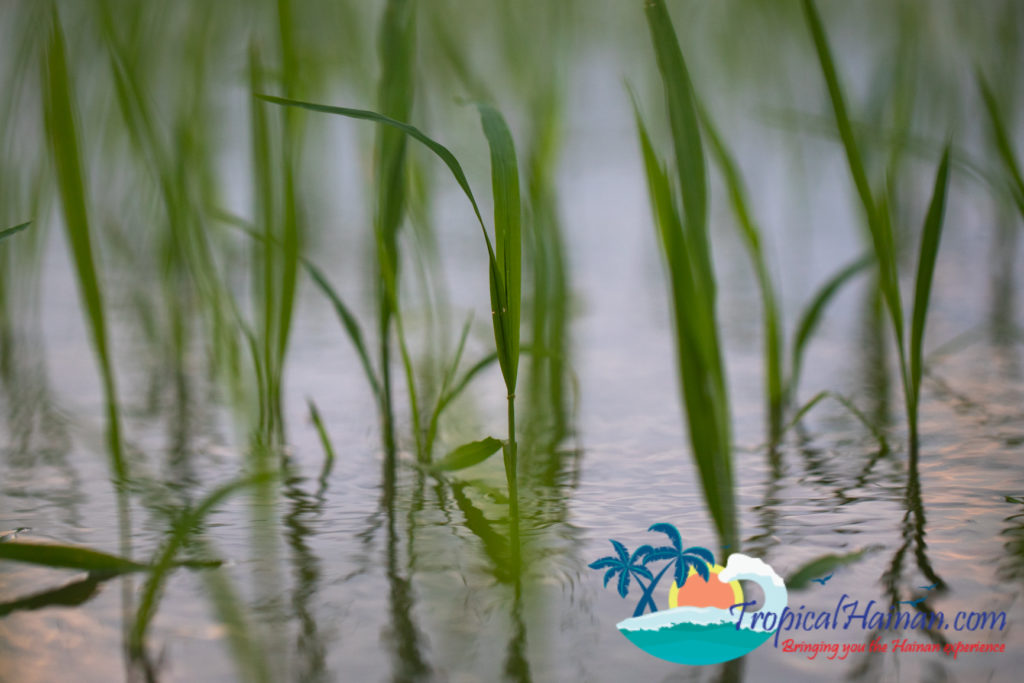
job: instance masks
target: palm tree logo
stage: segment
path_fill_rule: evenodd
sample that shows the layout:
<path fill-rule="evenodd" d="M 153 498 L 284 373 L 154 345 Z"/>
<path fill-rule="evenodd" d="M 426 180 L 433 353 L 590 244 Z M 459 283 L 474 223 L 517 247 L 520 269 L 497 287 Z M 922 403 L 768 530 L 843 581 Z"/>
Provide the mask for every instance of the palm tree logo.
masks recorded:
<path fill-rule="evenodd" d="M 663 533 L 667 536 L 670 544 L 656 548 L 650 545 L 641 546 L 631 554 L 623 543 L 615 540 L 610 540 L 617 555 L 603 557 L 588 565 L 592 569 L 605 570 L 604 583 L 605 588 L 613 577 L 618 576 L 617 589 L 621 597 L 625 598 L 628 594 L 631 580 L 635 579 L 643 594 L 632 616 L 639 617 L 649 608 L 652 613 L 658 611 L 653 595 L 656 586 L 669 569 L 673 570 L 672 575 L 678 588 L 684 585 L 692 569 L 706 582 L 710 577 L 710 568 L 715 566 L 714 556 L 708 549 L 701 547 L 689 547 L 684 549 L 680 534 L 674 525 L 662 522 L 652 525 L 647 531 Z M 647 566 L 657 562 L 666 562 L 655 576 Z"/>

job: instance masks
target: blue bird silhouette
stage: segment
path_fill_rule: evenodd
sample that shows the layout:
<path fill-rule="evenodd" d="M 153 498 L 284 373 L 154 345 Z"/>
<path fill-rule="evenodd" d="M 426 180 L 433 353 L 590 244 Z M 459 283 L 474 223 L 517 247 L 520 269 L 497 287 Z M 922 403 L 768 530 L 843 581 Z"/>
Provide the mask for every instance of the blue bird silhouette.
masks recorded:
<path fill-rule="evenodd" d="M 926 597 L 921 597 L 914 600 L 904 601 L 900 601 L 899 605 L 900 604 L 907 604 L 916 606 L 918 604 L 924 601 Z"/>
<path fill-rule="evenodd" d="M 819 582 L 823 587 L 827 582 L 827 581 L 831 579 L 834 573 L 827 576 L 819 578 L 814 578 L 810 580 L 815 582 Z"/>
<path fill-rule="evenodd" d="M 936 588 L 940 584 L 936 583 L 934 583 L 928 586 L 920 586 L 919 588 L 930 591 Z"/>

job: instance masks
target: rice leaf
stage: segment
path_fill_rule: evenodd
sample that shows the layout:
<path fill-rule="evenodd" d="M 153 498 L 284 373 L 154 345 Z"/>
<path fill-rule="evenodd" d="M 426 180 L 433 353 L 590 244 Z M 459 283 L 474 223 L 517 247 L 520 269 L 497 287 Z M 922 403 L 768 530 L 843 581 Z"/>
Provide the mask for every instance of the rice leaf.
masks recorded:
<path fill-rule="evenodd" d="M 678 367 L 693 457 L 699 473 L 706 502 L 723 546 L 739 546 L 731 466 L 731 446 L 729 409 L 715 315 L 715 283 L 707 232 L 705 163 L 694 96 L 680 48 L 663 2 L 655 0 L 646 4 L 646 11 L 667 102 L 683 208 L 682 220 L 672 193 L 668 174 L 658 159 L 645 124 L 634 99 L 634 108 L 650 196 L 670 281 Z"/>
<path fill-rule="evenodd" d="M 6 229 L 0 230 L 0 240 L 7 238 L 13 235 L 26 229 L 31 225 L 31 221 L 29 221 Z"/>
<path fill-rule="evenodd" d="M 948 189 L 950 154 L 950 145 L 947 144 L 936 174 L 931 200 L 922 231 L 917 270 L 910 342 L 910 374 L 916 405 L 919 395 L 922 372 L 923 342 L 926 320 L 936 260 L 942 233 L 946 200 Z"/>
<path fill-rule="evenodd" d="M 785 398 L 782 363 L 781 318 L 775 294 L 761 242 L 761 230 L 753 218 L 746 191 L 738 165 L 716 129 L 711 117 L 698 103 L 698 109 L 702 126 L 729 192 L 730 202 L 757 279 L 762 301 L 763 312 L 766 406 L 768 415 L 771 440 L 777 439 L 781 428 Z"/>
<path fill-rule="evenodd" d="M 359 322 L 323 273 L 312 261 L 304 257 L 300 257 L 301 264 L 315 284 L 328 299 L 357 352 L 362 366 L 375 397 L 380 397 L 380 388 Z M 246 220 L 223 211 L 217 210 L 216 214 L 218 219 L 244 233 L 254 240 L 266 244 L 266 236 L 260 233 Z M 277 240 L 273 240 L 272 244 L 277 244 Z"/>
<path fill-rule="evenodd" d="M 502 445 L 501 441 L 490 436 L 482 440 L 467 443 L 453 450 L 433 465 L 432 469 L 449 472 L 464 469 L 483 462 L 500 449 Z"/>
<path fill-rule="evenodd" d="M 648 0 L 644 5 L 657 61 L 663 83 L 682 195 L 686 229 L 690 234 L 695 249 L 694 260 L 701 272 L 699 280 L 706 285 L 714 280 L 711 274 L 710 249 L 707 238 L 707 190 L 705 161 L 691 82 L 668 11 L 663 0 Z"/>
<path fill-rule="evenodd" d="M 842 268 L 819 288 L 814 296 L 804 309 L 797 326 L 792 347 L 789 384 L 787 391 L 790 402 L 795 398 L 802 369 L 806 346 L 821 320 L 826 307 L 844 285 L 874 262 L 870 254 L 866 254 Z"/>
<path fill-rule="evenodd" d="M 979 68 L 976 72 L 976 78 L 983 97 L 983 101 L 988 115 L 995 144 L 1006 173 L 1010 179 L 1011 189 L 1020 214 L 1024 217 L 1024 177 L 1011 141 L 1010 135 L 999 108 L 995 97 L 987 80 Z"/>
<path fill-rule="evenodd" d="M 335 460 L 335 452 L 330 438 L 316 406 L 312 399 L 308 399 L 307 402 L 311 418 L 315 426 L 324 450 L 325 458 L 318 480 L 324 486 L 333 468 Z"/>
<path fill-rule="evenodd" d="M 496 346 L 501 352 L 499 359 L 508 394 L 515 395 L 519 357 L 520 334 L 521 280 L 521 212 L 518 164 L 513 139 L 505 121 L 499 112 L 489 105 L 479 104 L 478 108 L 484 132 L 490 147 L 494 204 L 497 275 L 503 286 L 495 293 L 499 307 L 494 310 Z"/>
<path fill-rule="evenodd" d="M 148 571 L 152 567 L 124 558 L 79 546 L 8 541 L 0 544 L 0 559 L 56 568 L 72 569 L 103 573 L 117 574 Z"/>
<path fill-rule="evenodd" d="M 64 39 L 58 14 L 54 7 L 50 34 L 45 53 L 43 69 L 45 125 L 64 216 L 64 226 L 75 266 L 79 289 L 99 363 L 107 407 L 107 439 L 112 472 L 119 481 L 124 481 L 128 474 L 121 441 L 118 401 L 108 340 L 103 295 L 93 250 L 93 242 L 86 204 L 87 193 L 84 182 L 73 95 L 69 79 Z"/>
<path fill-rule="evenodd" d="M 822 21 L 813 0 L 803 0 L 804 9 L 832 104 L 837 126 L 857 192 L 864 208 L 879 267 L 883 293 L 892 319 L 901 357 L 904 353 L 902 304 L 899 295 L 895 247 L 888 209 L 876 203 L 871 190 L 858 142 L 855 137 L 845 98 Z"/>
<path fill-rule="evenodd" d="M 317 112 L 334 114 L 356 119 L 372 121 L 400 130 L 425 146 L 443 161 L 469 201 L 482 231 L 488 253 L 490 273 L 492 311 L 501 311 L 501 302 L 510 302 L 504 291 L 504 285 L 494 249 L 477 202 L 460 163 L 448 149 L 413 126 L 372 111 L 318 104 L 266 95 L 255 95 L 260 99 L 285 106 L 294 106 Z M 496 338 L 501 334 L 498 348 L 509 348 L 511 338 L 506 339 L 506 328 L 496 320 L 495 325 Z"/>

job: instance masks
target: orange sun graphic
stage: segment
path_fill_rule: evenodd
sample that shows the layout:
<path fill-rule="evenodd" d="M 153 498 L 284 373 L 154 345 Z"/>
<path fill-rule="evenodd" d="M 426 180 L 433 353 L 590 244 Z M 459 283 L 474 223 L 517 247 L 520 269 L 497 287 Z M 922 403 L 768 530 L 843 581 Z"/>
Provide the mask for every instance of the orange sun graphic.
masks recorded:
<path fill-rule="evenodd" d="M 674 581 L 671 586 L 669 596 L 669 608 L 675 608 L 680 606 L 701 607 L 714 607 L 727 610 L 733 605 L 743 603 L 743 594 L 739 581 L 724 583 L 718 580 L 717 575 L 725 568 L 721 565 L 716 565 L 709 569 L 711 575 L 706 582 L 692 566 L 682 588 L 678 587 Z"/>

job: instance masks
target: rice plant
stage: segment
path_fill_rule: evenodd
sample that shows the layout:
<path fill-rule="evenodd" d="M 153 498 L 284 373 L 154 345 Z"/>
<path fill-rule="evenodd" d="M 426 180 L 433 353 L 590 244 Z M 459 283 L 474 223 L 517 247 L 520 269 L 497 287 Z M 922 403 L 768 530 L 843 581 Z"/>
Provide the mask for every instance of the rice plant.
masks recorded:
<path fill-rule="evenodd" d="M 834 62 L 825 29 L 813 0 L 803 0 L 803 7 L 827 88 L 850 171 L 864 211 L 879 276 L 879 285 L 896 339 L 900 376 L 903 386 L 911 456 L 916 458 L 918 450 L 918 413 L 922 372 L 922 354 L 925 325 L 934 271 L 942 230 L 948 184 L 951 145 L 947 143 L 937 170 L 928 210 L 924 221 L 919 251 L 910 328 L 908 340 L 897 270 L 897 250 L 887 193 L 872 190 L 865 167 L 860 143 L 855 136 L 847 108 L 846 97 Z"/>
<path fill-rule="evenodd" d="M 123 449 L 116 384 L 114 375 L 102 285 L 96 263 L 79 142 L 74 100 L 65 53 L 65 42 L 59 18 L 54 9 L 43 68 L 45 125 L 63 211 L 65 231 L 75 267 L 79 290 L 97 358 L 106 401 L 107 423 L 107 442 L 112 474 L 119 485 L 127 481 L 129 472 Z"/>
<path fill-rule="evenodd" d="M 802 311 L 790 345 L 788 373 L 784 362 L 785 351 L 782 316 L 762 244 L 762 232 L 751 208 L 739 167 L 707 111 L 698 105 L 702 126 L 727 188 L 730 202 L 754 271 L 761 297 L 765 377 L 765 401 L 768 426 L 768 444 L 773 447 L 786 431 L 785 414 L 794 407 L 804 358 L 807 345 L 818 326 L 828 304 L 843 287 L 871 263 L 867 257 L 858 258 L 825 281 Z M 843 405 L 859 413 L 846 399 L 829 391 L 817 396 L 803 408 L 797 411 L 797 419 L 822 398 L 831 395 L 838 397 Z"/>
<path fill-rule="evenodd" d="M 518 548 L 518 454 L 515 426 L 515 399 L 520 351 L 519 331 L 521 298 L 521 214 L 518 169 L 514 143 L 504 119 L 498 111 L 486 104 L 477 104 L 484 133 L 490 147 L 494 209 L 495 240 L 493 245 L 485 223 L 462 167 L 449 150 L 411 125 L 371 111 L 324 105 L 260 94 L 260 99 L 277 104 L 375 122 L 399 131 L 424 145 L 445 163 L 469 201 L 483 234 L 489 262 L 490 298 L 496 355 L 506 387 L 508 438 L 504 445 L 504 462 L 509 495 L 510 541 L 513 549 Z"/>
<path fill-rule="evenodd" d="M 672 139 L 672 152 L 679 194 L 673 191 L 670 172 L 657 155 L 639 108 L 634 104 L 646 176 L 660 244 L 668 272 L 674 324 L 678 370 L 693 457 L 699 473 L 704 496 L 723 547 L 738 547 L 738 526 L 734 494 L 730 414 L 724 367 L 715 310 L 716 288 L 708 231 L 706 167 L 693 88 L 664 0 L 645 1 L 645 11 L 663 87 Z M 677 209 L 677 200 L 682 206 L 682 216 Z"/>

